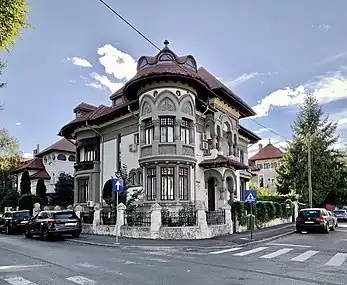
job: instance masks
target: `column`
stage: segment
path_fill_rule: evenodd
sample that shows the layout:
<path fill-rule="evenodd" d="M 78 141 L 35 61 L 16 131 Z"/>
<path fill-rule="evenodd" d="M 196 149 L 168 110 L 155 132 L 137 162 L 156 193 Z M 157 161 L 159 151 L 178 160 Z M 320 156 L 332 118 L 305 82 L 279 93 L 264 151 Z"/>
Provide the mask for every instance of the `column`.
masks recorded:
<path fill-rule="evenodd" d="M 150 233 L 151 239 L 158 239 L 159 237 L 159 233 L 162 221 L 161 220 L 161 211 L 162 207 L 157 203 L 155 203 L 151 208 L 151 222 Z"/>

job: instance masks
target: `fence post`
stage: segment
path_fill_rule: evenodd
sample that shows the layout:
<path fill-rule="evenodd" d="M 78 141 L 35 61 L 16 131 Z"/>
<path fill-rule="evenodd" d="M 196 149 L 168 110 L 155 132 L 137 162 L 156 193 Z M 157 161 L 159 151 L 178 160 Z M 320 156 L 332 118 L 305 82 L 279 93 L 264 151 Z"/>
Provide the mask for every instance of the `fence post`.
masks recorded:
<path fill-rule="evenodd" d="M 208 238 L 208 228 L 206 216 L 206 207 L 204 203 L 202 202 L 196 204 L 197 212 L 197 223 L 201 231 L 201 237 L 204 238 Z"/>
<path fill-rule="evenodd" d="M 96 204 L 94 207 L 93 225 L 93 233 L 97 233 L 97 227 L 100 225 L 101 221 L 101 208 L 99 204 Z"/>
<path fill-rule="evenodd" d="M 123 203 L 119 203 L 117 207 L 116 221 L 115 230 L 115 235 L 116 233 L 116 227 L 118 227 L 118 232 L 121 237 L 121 226 L 125 225 L 124 224 L 124 215 L 126 208 L 126 207 Z"/>
<path fill-rule="evenodd" d="M 231 211 L 231 207 L 228 203 L 224 205 L 225 217 L 225 222 L 228 228 L 228 231 L 231 235 L 233 232 L 232 218 Z"/>
<path fill-rule="evenodd" d="M 157 203 L 155 203 L 151 208 L 151 222 L 150 231 L 150 235 L 152 239 L 158 239 L 159 237 L 159 231 L 162 223 L 161 216 L 161 211 L 162 207 Z"/>
<path fill-rule="evenodd" d="M 81 219 L 82 217 L 81 218 L 81 213 L 83 209 L 83 207 L 79 205 L 78 204 L 75 208 L 75 212 L 77 216 Z"/>

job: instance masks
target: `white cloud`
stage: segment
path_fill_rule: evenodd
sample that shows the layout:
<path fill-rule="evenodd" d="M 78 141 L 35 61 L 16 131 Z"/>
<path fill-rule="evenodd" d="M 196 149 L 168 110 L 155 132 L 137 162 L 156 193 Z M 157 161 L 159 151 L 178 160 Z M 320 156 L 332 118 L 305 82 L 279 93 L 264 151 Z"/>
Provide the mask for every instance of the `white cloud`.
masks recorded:
<path fill-rule="evenodd" d="M 347 57 L 347 51 L 346 51 L 339 53 L 335 55 L 322 60 L 323 61 L 318 62 L 317 65 L 323 65 L 331 62 L 340 59 Z"/>
<path fill-rule="evenodd" d="M 254 77 L 263 75 L 265 74 L 257 72 L 254 72 L 246 74 L 246 73 L 228 82 L 227 83 L 228 86 L 236 86 L 245 82 L 253 78 Z"/>
<path fill-rule="evenodd" d="M 270 128 L 261 128 L 255 131 L 252 131 L 259 136 L 261 136 L 263 134 L 268 133 L 274 130 Z"/>
<path fill-rule="evenodd" d="M 347 150 L 347 137 L 341 138 L 340 136 L 339 138 L 336 144 L 335 143 L 335 148 L 338 149 L 343 150 Z"/>
<path fill-rule="evenodd" d="M 104 90 L 105 88 L 104 86 L 96 82 L 88 82 L 90 83 L 86 83 L 86 86 L 95 88 L 96 89 L 100 89 Z"/>
<path fill-rule="evenodd" d="M 70 62 L 71 60 L 73 64 L 77 66 L 84 67 L 92 67 L 92 64 L 88 61 L 85 59 L 77 57 L 73 57 L 71 58 L 67 58 Z"/>
<path fill-rule="evenodd" d="M 287 87 L 276 90 L 261 100 L 257 105 L 253 106 L 254 111 L 258 114 L 255 117 L 263 117 L 268 115 L 270 110 L 274 107 L 281 107 L 296 106 L 300 104 L 304 101 L 305 95 L 309 92 L 313 93 L 321 104 L 342 99 L 347 98 L 347 80 L 346 67 L 341 67 L 341 69 L 337 71 L 328 73 L 324 76 L 317 77 L 316 80 L 304 85 L 301 85 L 294 89 Z"/>
<path fill-rule="evenodd" d="M 107 88 L 113 93 L 120 89 L 122 86 L 123 88 L 124 83 L 116 82 L 112 82 L 107 76 L 98 74 L 99 73 L 94 72 L 90 74 L 91 77 L 99 83 L 91 82 L 93 83 L 88 83 L 85 85 L 99 89 L 103 88 L 101 87 L 103 86 Z"/>
<path fill-rule="evenodd" d="M 263 139 L 257 143 L 253 145 L 248 148 L 248 156 L 249 158 L 254 155 L 259 151 L 259 144 L 261 144 L 264 148 L 269 142 L 269 140 L 270 140 L 273 145 L 283 151 L 285 151 L 285 149 L 288 145 L 288 143 L 284 140 L 280 138 L 270 138 L 270 139 Z"/>
<path fill-rule="evenodd" d="M 31 153 L 23 153 L 22 157 L 25 159 L 29 159 L 33 158 L 33 154 Z"/>
<path fill-rule="evenodd" d="M 16 125 L 17 126 L 21 126 L 22 123 L 20 122 L 16 122 L 15 126 Z"/>
<path fill-rule="evenodd" d="M 337 112 L 339 113 L 335 113 L 331 115 L 330 116 L 330 120 L 335 121 L 338 123 L 338 131 L 345 130 L 347 130 L 347 109 L 344 109 L 344 110 Z"/>
<path fill-rule="evenodd" d="M 106 74 L 113 74 L 117 79 L 122 80 L 129 80 L 136 75 L 137 62 L 132 58 L 132 56 L 119 50 L 115 47 L 109 44 L 107 44 L 97 50 L 97 53 L 101 56 L 98 61 L 104 66 Z"/>

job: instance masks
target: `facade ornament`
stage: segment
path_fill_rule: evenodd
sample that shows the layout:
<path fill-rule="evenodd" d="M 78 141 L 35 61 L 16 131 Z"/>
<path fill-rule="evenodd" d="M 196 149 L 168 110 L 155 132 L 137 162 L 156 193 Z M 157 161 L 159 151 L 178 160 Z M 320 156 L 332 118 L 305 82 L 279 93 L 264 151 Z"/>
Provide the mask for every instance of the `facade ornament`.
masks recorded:
<path fill-rule="evenodd" d="M 176 109 L 174 104 L 171 99 L 167 98 L 166 98 L 164 99 L 163 99 L 158 108 L 159 111 L 175 111 Z"/>

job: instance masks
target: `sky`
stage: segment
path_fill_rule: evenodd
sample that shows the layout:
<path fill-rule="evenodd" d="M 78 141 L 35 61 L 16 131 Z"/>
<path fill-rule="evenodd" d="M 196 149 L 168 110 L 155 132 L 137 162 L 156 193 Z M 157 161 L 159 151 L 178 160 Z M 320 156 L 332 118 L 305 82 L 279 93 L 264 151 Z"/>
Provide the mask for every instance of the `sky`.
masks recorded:
<path fill-rule="evenodd" d="M 265 145 L 270 141 L 277 146 L 285 146 L 285 141 L 290 140 L 292 135 L 290 127 L 307 92 L 313 92 L 321 103 L 325 114 L 338 123 L 339 139 L 337 147 L 343 148 L 347 142 L 347 19 L 347 1 L 300 0 L 284 1 L 262 0 L 219 0 L 215 1 L 181 0 L 169 5 L 157 0 L 139 1 L 124 1 L 108 0 L 109 4 L 158 46 L 162 47 L 165 39 L 169 40 L 171 49 L 178 55 L 193 54 L 199 66 L 203 66 L 241 97 L 257 112 L 257 116 L 250 119 L 242 120 L 241 124 L 263 137 L 261 143 Z M 154 55 L 159 52 L 97 0 L 62 0 L 58 1 L 28 0 L 32 7 L 29 21 L 36 29 L 26 29 L 10 54 L 0 53 L 0 58 L 4 58 L 8 65 L 0 79 L 8 83 L 7 88 L 0 90 L 0 102 L 5 103 L 5 109 L 0 112 L 0 128 L 7 128 L 12 136 L 18 138 L 22 152 L 28 155 L 39 144 L 42 149 L 57 141 L 60 128 L 74 118 L 73 108 L 81 102 L 97 105 L 110 103 L 109 96 L 134 75 L 138 58 L 143 55 Z M 249 148 L 250 155 L 257 151 L 258 144 Z"/>

